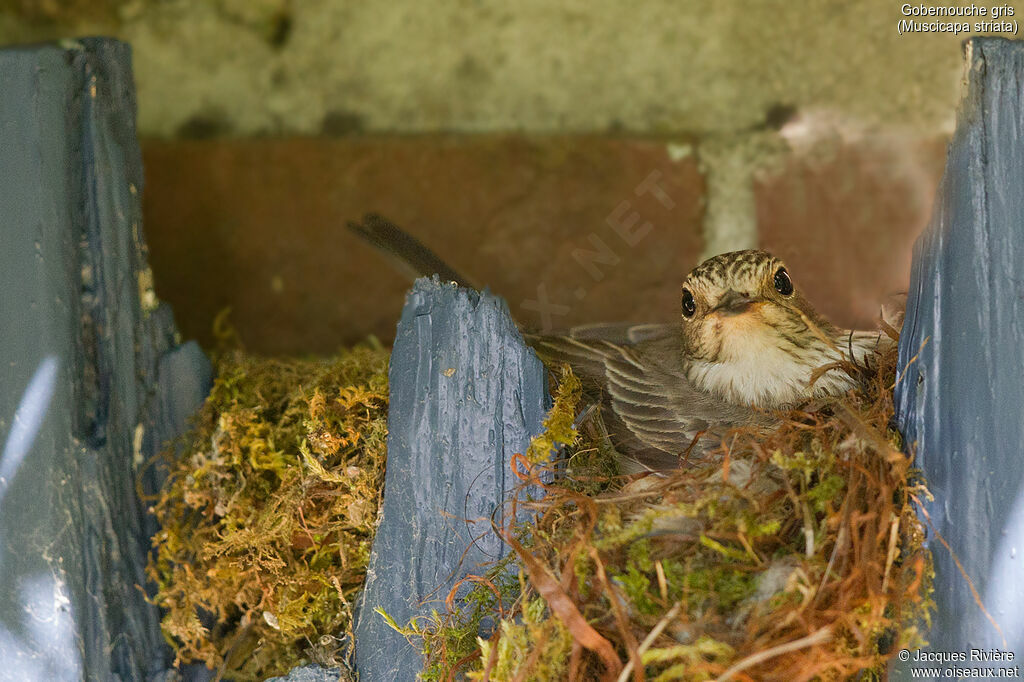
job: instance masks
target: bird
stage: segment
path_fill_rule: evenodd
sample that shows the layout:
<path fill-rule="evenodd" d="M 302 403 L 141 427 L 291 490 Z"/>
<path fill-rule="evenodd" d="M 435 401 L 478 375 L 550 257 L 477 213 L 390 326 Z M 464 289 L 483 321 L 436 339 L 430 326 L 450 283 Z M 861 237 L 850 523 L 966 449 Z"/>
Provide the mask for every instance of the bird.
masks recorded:
<path fill-rule="evenodd" d="M 784 261 L 766 251 L 753 249 L 723 253 L 704 260 L 687 274 L 680 287 L 678 321 L 665 324 L 619 325 L 598 324 L 579 327 L 560 333 L 523 333 L 525 340 L 548 366 L 567 364 L 580 380 L 584 393 L 601 418 L 601 431 L 621 458 L 624 473 L 675 469 L 690 456 L 707 454 L 731 428 L 754 426 L 767 427 L 779 422 L 778 413 L 810 400 L 840 396 L 856 386 L 861 369 L 868 369 L 874 357 L 895 342 L 879 331 L 860 331 L 838 328 L 817 312 L 795 284 Z M 391 237 L 398 228 L 378 216 L 367 216 L 362 224 L 352 223 L 348 226 L 366 240 L 422 272 L 444 262 L 411 236 L 397 241 Z M 463 284 L 467 280 L 446 265 L 446 275 Z"/>
<path fill-rule="evenodd" d="M 590 325 L 563 334 L 525 335 L 526 340 L 548 364 L 567 363 L 581 380 L 588 396 L 600 401 L 602 419 L 612 446 L 630 462 L 655 471 L 679 466 L 681 455 L 706 452 L 731 428 L 750 426 L 769 426 L 777 422 L 777 411 L 793 408 L 809 400 L 843 395 L 858 383 L 859 369 L 868 369 L 874 357 L 894 342 L 879 331 L 854 331 L 835 326 L 815 310 L 795 284 L 784 261 L 763 250 L 741 250 L 715 255 L 696 266 L 681 283 L 679 322 L 650 325 Z"/>

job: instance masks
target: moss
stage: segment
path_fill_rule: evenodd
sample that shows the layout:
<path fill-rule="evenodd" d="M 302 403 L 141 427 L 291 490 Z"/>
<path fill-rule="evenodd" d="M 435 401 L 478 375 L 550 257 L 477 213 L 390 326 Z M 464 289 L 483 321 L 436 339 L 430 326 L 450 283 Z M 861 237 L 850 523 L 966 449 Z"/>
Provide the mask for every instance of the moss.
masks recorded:
<path fill-rule="evenodd" d="M 455 586 L 444 611 L 395 627 L 422 646 L 426 660 L 422 679 L 588 680 L 619 672 L 627 663 L 652 680 L 708 680 L 733 670 L 758 680 L 766 675 L 839 679 L 855 674 L 880 675 L 893 652 L 922 644 L 919 624 L 930 616 L 931 566 L 912 501 L 928 493 L 888 428 L 895 357 L 886 357 L 882 370 L 841 400 L 810 410 L 793 410 L 773 432 L 738 430 L 716 457 L 663 476 L 620 476 L 598 417 L 583 402 L 578 379 L 562 367 L 544 431 L 513 464 L 524 485 L 544 491 L 527 520 L 500 530 L 515 551 L 486 571 Z M 306 662 L 338 663 L 343 636 L 351 634 L 351 604 L 364 578 L 383 476 L 386 423 L 386 352 L 367 346 L 328 360 L 279 361 L 229 353 L 220 360 L 216 384 L 154 509 L 162 524 L 149 572 L 159 589 L 154 600 L 165 609 L 164 631 L 183 661 L 200 660 L 232 679 L 260 679 Z"/>
<path fill-rule="evenodd" d="M 523 680 L 546 680 L 563 679 L 567 671 L 567 663 L 574 640 L 568 630 L 560 621 L 549 617 L 545 602 L 541 599 L 535 599 L 523 606 L 521 619 L 516 622 L 507 619 L 500 622 L 500 635 L 490 640 L 478 638 L 482 661 L 494 661 L 488 679 L 514 679 L 519 670 L 527 671 Z M 468 673 L 467 678 L 474 680 L 487 679 L 487 675 L 480 669 Z"/>
<path fill-rule="evenodd" d="M 733 670 L 740 678 L 844 679 L 859 673 L 878 676 L 896 650 L 922 644 L 919 625 L 930 617 L 931 562 L 912 500 L 928 493 L 899 449 L 899 435 L 890 431 L 895 354 L 889 354 L 876 374 L 865 375 L 862 386 L 836 402 L 785 414 L 782 425 L 773 431 L 738 430 L 721 448 L 720 457 L 663 476 L 615 476 L 595 429 L 573 428 L 577 415 L 585 413 L 575 379 L 563 370 L 546 433 L 535 440 L 527 458 L 533 468 L 549 466 L 552 453 L 568 454 L 569 465 L 557 481 L 546 485 L 533 520 L 503 530 L 516 550 L 517 580 L 473 587 L 468 600 L 413 632 L 425 649 L 431 681 L 459 671 L 474 680 L 586 680 L 618 675 L 625 664 L 642 667 L 646 680 L 709 680 Z M 437 651 L 456 652 L 447 656 L 448 668 Z"/>
<path fill-rule="evenodd" d="M 532 440 L 528 449 L 526 458 L 531 465 L 543 465 L 549 462 L 553 453 L 558 452 L 562 447 L 574 445 L 580 436 L 574 425 L 576 414 L 575 410 L 580 400 L 582 388 L 578 378 L 574 376 L 567 366 L 563 366 L 555 397 L 555 402 L 544 421 L 542 433 Z"/>
<path fill-rule="evenodd" d="M 355 348 L 330 359 L 278 360 L 228 352 L 217 361 L 217 380 L 190 433 L 176 446 L 183 454 L 171 460 L 169 477 L 152 508 L 161 525 L 147 572 L 157 586 L 154 602 L 165 610 L 161 628 L 182 662 L 200 661 L 231 679 L 262 679 L 308 662 L 336 665 L 342 655 L 340 637 L 351 633 L 351 604 L 364 579 L 381 494 L 386 447 L 387 351 L 378 345 Z"/>

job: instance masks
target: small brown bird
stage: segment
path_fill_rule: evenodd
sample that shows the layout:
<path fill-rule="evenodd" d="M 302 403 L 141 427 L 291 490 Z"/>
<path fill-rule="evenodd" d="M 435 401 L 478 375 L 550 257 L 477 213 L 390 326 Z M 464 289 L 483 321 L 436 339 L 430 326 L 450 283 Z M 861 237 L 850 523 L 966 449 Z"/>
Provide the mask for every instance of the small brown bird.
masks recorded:
<path fill-rule="evenodd" d="M 893 341 L 880 333 L 839 329 L 820 316 L 796 288 L 784 263 L 765 251 L 747 250 L 722 254 L 706 260 L 691 271 L 681 286 L 680 323 L 660 325 L 592 325 L 561 335 L 523 335 L 548 364 L 567 363 L 580 378 L 588 398 L 601 407 L 602 423 L 613 446 L 625 459 L 625 471 L 674 469 L 686 453 L 702 452 L 718 444 L 725 431 L 736 426 L 770 425 L 774 420 L 769 411 L 795 406 L 809 399 L 841 395 L 855 385 L 856 367 L 869 367 L 871 357 Z M 349 224 L 352 230 L 422 275 L 444 269 L 445 277 L 466 284 L 466 280 L 416 240 L 378 216 L 367 216 L 363 224 Z"/>
<path fill-rule="evenodd" d="M 526 336 L 539 355 L 550 363 L 567 362 L 580 377 L 590 397 L 601 402 L 603 423 L 616 450 L 648 469 L 662 469 L 677 466 L 683 453 L 690 452 L 699 435 L 711 436 L 694 446 L 698 452 L 718 444 L 716 437 L 731 427 L 772 423 L 769 411 L 793 406 L 812 398 L 841 395 L 856 384 L 850 367 L 866 367 L 873 355 L 893 341 L 877 332 L 840 330 L 819 315 L 795 287 L 784 263 L 765 251 L 747 250 L 718 255 L 699 264 L 683 281 L 679 324 L 581 328 L 568 335 Z"/>

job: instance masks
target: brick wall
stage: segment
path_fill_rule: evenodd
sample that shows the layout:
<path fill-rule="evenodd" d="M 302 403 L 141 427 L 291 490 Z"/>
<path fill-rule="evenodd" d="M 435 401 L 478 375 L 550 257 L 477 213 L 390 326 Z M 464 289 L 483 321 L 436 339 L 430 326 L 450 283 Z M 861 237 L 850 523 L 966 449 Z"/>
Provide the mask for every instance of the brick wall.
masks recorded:
<path fill-rule="evenodd" d="M 432 135 L 178 141 L 147 141 L 143 147 L 147 179 L 144 194 L 145 222 L 158 294 L 173 305 L 184 334 L 210 344 L 213 316 L 225 306 L 249 348 L 266 353 L 327 352 L 371 334 L 390 340 L 409 282 L 386 258 L 345 231 L 344 222 L 372 211 L 382 213 L 417 236 L 463 273 L 503 296 L 521 323 L 532 328 L 561 327 L 593 321 L 669 321 L 678 314 L 680 281 L 709 249 L 762 245 L 786 259 L 798 285 L 834 322 L 870 327 L 884 295 L 907 288 L 912 241 L 927 221 L 944 158 L 945 142 L 941 137 L 877 136 L 787 140 L 784 127 L 775 150 L 759 163 L 740 163 L 718 152 L 706 155 L 699 140 L 663 140 L 618 136 Z"/>
<path fill-rule="evenodd" d="M 522 0 L 391 0 L 385 3 L 330 0 L 0 0 L 0 43 L 61 39 L 102 32 L 132 43 L 147 175 L 145 214 L 158 293 L 173 304 L 185 334 L 210 344 L 212 317 L 225 306 L 251 349 L 272 353 L 325 352 L 372 334 L 389 339 L 408 283 L 384 259 L 341 229 L 344 221 L 375 210 L 397 221 L 471 276 L 505 297 L 523 325 L 561 327 L 595 320 L 669 320 L 677 313 L 679 280 L 704 255 L 762 245 L 787 259 L 798 284 L 837 323 L 869 327 L 882 296 L 906 287 L 913 238 L 927 221 L 956 107 L 963 33 L 899 34 L 902 4 L 886 0 L 752 3 L 741 0 Z M 1011 2 L 1015 19 L 1024 19 L 1024 1 Z"/>

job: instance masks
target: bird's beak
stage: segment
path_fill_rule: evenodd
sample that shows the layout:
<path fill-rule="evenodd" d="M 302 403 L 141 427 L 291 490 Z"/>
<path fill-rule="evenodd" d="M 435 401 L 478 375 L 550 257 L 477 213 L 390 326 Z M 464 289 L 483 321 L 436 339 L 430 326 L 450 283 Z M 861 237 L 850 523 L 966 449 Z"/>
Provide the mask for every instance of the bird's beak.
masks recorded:
<path fill-rule="evenodd" d="M 718 302 L 713 311 L 728 316 L 738 315 L 749 310 L 757 300 L 745 294 L 729 290 Z"/>

